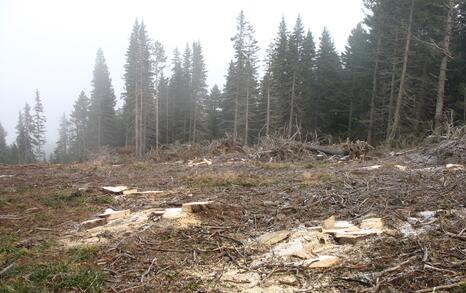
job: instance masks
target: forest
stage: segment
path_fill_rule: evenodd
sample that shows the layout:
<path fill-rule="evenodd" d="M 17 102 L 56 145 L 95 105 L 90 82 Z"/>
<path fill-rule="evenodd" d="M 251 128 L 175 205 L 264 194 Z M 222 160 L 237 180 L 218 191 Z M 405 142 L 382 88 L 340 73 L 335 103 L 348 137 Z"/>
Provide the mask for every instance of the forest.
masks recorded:
<path fill-rule="evenodd" d="M 414 143 L 433 133 L 441 134 L 447 127 L 464 124 L 466 117 L 466 1 L 448 0 L 364 0 L 366 16 L 352 31 L 343 52 L 337 52 L 329 31 L 324 28 L 320 36 L 314 36 L 299 16 L 293 24 L 286 23 L 284 17 L 277 24 L 277 33 L 267 48 L 259 48 L 255 37 L 254 24 L 241 10 L 236 19 L 236 34 L 230 38 L 235 53 L 229 64 L 225 84 L 208 87 L 206 77 L 208 73 L 203 54 L 203 46 L 200 41 L 186 44 L 185 48 L 177 48 L 168 56 L 162 43 L 151 37 L 142 20 L 134 22 L 127 49 L 124 79 L 124 92 L 120 98 L 115 95 L 109 70 L 102 49 L 97 50 L 90 94 L 77 90 L 77 96 L 71 113 L 62 116 L 55 150 L 48 158 L 43 150 L 46 139 L 45 118 L 40 91 L 36 90 L 34 107 L 27 104 L 19 111 L 15 142 L 9 145 L 5 141 L 6 133 L 0 123 L 0 162 L 13 164 L 43 161 L 60 162 L 83 161 L 91 153 L 105 146 L 113 148 L 125 148 L 139 157 L 173 143 L 194 144 L 206 142 L 226 136 L 243 145 L 253 145 L 269 135 L 304 141 L 318 140 L 328 143 L 363 140 L 372 145 L 403 146 Z M 265 58 L 260 58 L 259 49 L 266 51 Z M 117 98 L 122 99 L 121 107 L 117 107 Z"/>

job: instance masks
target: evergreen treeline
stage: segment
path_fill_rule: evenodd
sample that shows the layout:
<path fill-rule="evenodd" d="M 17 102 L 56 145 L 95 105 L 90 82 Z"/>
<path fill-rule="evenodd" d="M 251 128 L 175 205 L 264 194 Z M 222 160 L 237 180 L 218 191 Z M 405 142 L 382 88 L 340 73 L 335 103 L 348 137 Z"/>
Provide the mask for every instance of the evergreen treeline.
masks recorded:
<path fill-rule="evenodd" d="M 252 24 L 241 11 L 236 20 L 236 34 L 230 39 L 235 54 L 230 61 L 223 89 L 216 85 L 209 89 L 206 83 L 207 70 L 200 41 L 188 43 L 182 51 L 177 47 L 169 58 L 160 42 L 150 38 L 143 22 L 134 23 L 127 50 L 124 79 L 123 104 L 121 108 L 115 109 L 116 99 L 102 49 L 97 52 L 90 97 L 81 92 L 69 117 L 63 115 L 59 131 L 60 136 L 53 158 L 60 162 L 84 159 L 88 153 L 105 146 L 130 148 L 139 156 L 162 145 L 176 142 L 191 143 L 218 138 L 230 134 L 232 139 L 244 144 L 256 143 L 260 137 L 273 134 L 304 139 L 309 135 L 321 135 L 343 139 L 363 139 L 372 144 L 386 142 L 392 144 L 404 139 L 419 137 L 434 132 L 440 133 L 445 123 L 464 123 L 466 117 L 466 0 L 363 0 L 367 13 L 365 19 L 352 30 L 344 51 L 340 53 L 336 51 L 330 32 L 325 28 L 317 39 L 304 26 L 299 16 L 291 27 L 283 18 L 278 24 L 276 36 L 266 50 L 265 60 L 259 60 L 259 49 Z M 16 143 L 6 147 L 4 130 L 0 127 L 0 159 L 4 162 L 32 162 L 43 159 L 43 111 L 38 91 L 34 110 L 26 105 L 19 115 Z"/>

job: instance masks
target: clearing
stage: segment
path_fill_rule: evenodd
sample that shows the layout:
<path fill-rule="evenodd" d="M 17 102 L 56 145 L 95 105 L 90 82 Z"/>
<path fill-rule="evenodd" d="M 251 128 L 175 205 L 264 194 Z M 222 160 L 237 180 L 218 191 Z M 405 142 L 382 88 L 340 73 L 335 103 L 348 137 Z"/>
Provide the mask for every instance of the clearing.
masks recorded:
<path fill-rule="evenodd" d="M 462 141 L 441 143 L 391 155 L 385 154 L 373 155 L 369 158 L 341 160 L 337 157 L 328 157 L 288 146 L 267 150 L 245 151 L 238 147 L 200 154 L 193 151 L 191 158 L 173 154 L 143 161 L 133 161 L 127 157 L 117 155 L 80 164 L 52 165 L 0 166 L 0 292 L 77 291 L 104 292 L 466 292 L 466 172 L 463 166 L 466 142 Z"/>

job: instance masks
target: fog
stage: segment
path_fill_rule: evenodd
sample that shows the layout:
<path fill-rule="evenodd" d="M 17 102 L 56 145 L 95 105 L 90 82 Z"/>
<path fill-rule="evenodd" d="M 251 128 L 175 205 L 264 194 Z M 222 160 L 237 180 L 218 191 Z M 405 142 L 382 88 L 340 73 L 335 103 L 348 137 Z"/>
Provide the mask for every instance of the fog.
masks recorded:
<path fill-rule="evenodd" d="M 329 29 L 339 51 L 343 50 L 350 31 L 363 19 L 362 0 L 302 0 L 272 1 L 268 0 L 254 1 L 239 0 L 233 1 L 205 0 L 195 1 L 93 1 L 89 0 L 71 1 L 50 1 L 0 0 L 0 121 L 8 133 L 7 140 L 10 144 L 16 138 L 15 127 L 19 111 L 28 101 L 32 106 L 36 87 L 42 95 L 47 120 L 47 150 L 52 149 L 57 137 L 58 120 L 64 112 L 70 113 L 74 101 L 82 89 L 89 94 L 95 55 L 99 46 L 103 49 L 110 71 L 116 95 L 118 100 L 123 89 L 123 68 L 129 36 L 136 17 L 144 20 L 149 35 L 163 44 L 170 60 L 173 49 L 177 46 L 183 51 L 188 41 L 201 40 L 208 71 L 208 86 L 218 84 L 222 89 L 229 62 L 233 54 L 231 38 L 235 32 L 235 19 L 241 9 L 255 29 L 262 56 L 270 41 L 275 37 L 280 19 L 284 16 L 291 29 L 299 13 L 305 26 L 313 32 L 316 43 L 324 26 Z"/>

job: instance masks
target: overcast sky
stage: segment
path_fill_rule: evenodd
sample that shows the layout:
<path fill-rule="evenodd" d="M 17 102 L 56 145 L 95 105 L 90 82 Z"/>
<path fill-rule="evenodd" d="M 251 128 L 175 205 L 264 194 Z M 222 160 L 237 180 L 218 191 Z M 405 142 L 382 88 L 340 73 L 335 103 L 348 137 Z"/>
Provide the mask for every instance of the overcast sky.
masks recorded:
<path fill-rule="evenodd" d="M 161 41 L 171 60 L 171 53 L 177 45 L 183 51 L 188 41 L 201 40 L 208 69 L 208 84 L 223 86 L 228 64 L 233 55 L 231 39 L 235 32 L 235 19 L 241 9 L 246 17 L 254 26 L 263 57 L 264 50 L 276 34 L 281 16 L 285 16 L 289 29 L 293 26 L 297 16 L 301 15 L 304 25 L 312 31 L 316 42 L 324 26 L 328 28 L 339 51 L 343 51 L 349 32 L 364 18 L 362 0 L 164 0 L 137 0 L 133 1 L 101 0 L 0 0 L 0 121 L 8 133 L 7 142 L 15 140 L 15 127 L 19 110 L 28 101 L 32 106 L 36 87 L 40 90 L 47 117 L 47 135 L 49 148 L 55 143 L 59 118 L 65 112 L 69 115 L 74 101 L 82 89 L 89 94 L 96 50 L 101 47 L 104 51 L 118 101 L 123 88 L 123 68 L 129 37 L 135 18 L 143 19 L 150 37 Z"/>

